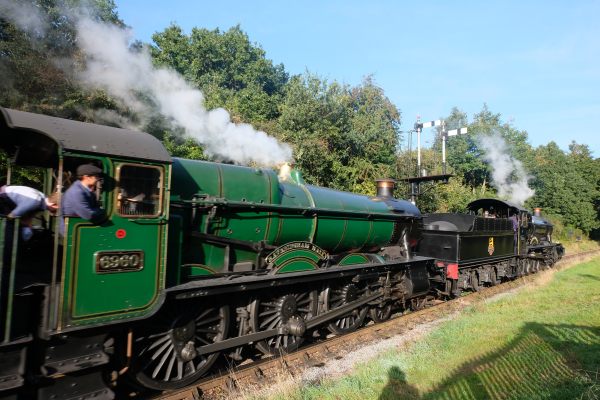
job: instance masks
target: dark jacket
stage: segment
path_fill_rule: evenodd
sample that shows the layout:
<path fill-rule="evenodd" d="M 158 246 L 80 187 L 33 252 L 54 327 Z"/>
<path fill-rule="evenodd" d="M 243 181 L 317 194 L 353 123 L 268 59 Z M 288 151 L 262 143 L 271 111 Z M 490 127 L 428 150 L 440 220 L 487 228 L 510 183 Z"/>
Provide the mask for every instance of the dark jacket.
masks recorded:
<path fill-rule="evenodd" d="M 61 212 L 63 217 L 68 217 L 73 216 L 83 218 L 95 222 L 99 222 L 105 218 L 105 212 L 100 207 L 93 192 L 84 186 L 80 181 L 75 181 L 63 195 Z M 64 233 L 64 219 L 61 222 L 61 233 Z"/>

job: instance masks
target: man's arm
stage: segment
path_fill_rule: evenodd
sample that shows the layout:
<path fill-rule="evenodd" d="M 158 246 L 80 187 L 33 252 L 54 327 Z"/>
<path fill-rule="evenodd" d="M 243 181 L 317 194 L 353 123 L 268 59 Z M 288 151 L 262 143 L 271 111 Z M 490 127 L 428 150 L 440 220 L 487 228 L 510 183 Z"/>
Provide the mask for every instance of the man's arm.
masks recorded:
<path fill-rule="evenodd" d="M 14 218 L 21 217 L 25 215 L 30 212 L 40 209 L 40 200 L 33 199 L 23 196 L 19 196 L 18 200 L 19 201 L 15 203 L 16 207 L 10 212 L 9 217 Z"/>

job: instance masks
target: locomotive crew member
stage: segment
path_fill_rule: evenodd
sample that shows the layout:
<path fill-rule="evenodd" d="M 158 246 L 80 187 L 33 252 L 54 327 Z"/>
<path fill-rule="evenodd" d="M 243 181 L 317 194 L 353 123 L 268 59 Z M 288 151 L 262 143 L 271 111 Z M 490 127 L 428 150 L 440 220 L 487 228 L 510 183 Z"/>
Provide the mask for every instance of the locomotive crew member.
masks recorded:
<path fill-rule="evenodd" d="M 52 213 L 56 212 L 58 207 L 57 202 L 58 193 L 54 193 L 47 198 L 44 193 L 27 186 L 10 186 L 4 186 L 0 187 L 0 212 L 8 216 L 8 218 L 21 218 L 21 222 L 23 226 L 21 230 L 21 235 L 24 240 L 29 240 L 33 233 L 31 226 L 31 220 L 36 212 L 48 210 Z"/>
<path fill-rule="evenodd" d="M 105 218 L 105 212 L 99 205 L 94 192 L 97 184 L 102 174 L 102 170 L 98 167 L 92 164 L 84 164 L 77 167 L 76 173 L 78 180 L 71 185 L 63 195 L 62 208 L 62 213 L 63 217 L 73 216 L 83 218 L 97 223 Z M 61 233 L 64 233 L 64 220 L 61 220 Z"/>
<path fill-rule="evenodd" d="M 516 253 L 518 245 L 518 235 L 519 223 L 517 215 L 515 212 L 512 212 L 509 218 L 511 222 L 514 233 L 514 249 L 515 253 Z"/>

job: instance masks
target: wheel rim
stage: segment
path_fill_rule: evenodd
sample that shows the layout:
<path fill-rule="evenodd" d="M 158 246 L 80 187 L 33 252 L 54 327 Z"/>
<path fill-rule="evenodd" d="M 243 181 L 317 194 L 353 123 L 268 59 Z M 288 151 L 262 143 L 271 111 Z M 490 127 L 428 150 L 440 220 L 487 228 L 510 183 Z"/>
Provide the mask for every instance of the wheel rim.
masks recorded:
<path fill-rule="evenodd" d="M 489 274 L 490 278 L 490 286 L 494 286 L 498 283 L 497 280 L 497 276 L 496 272 L 494 268 L 491 268 L 491 270 Z"/>
<path fill-rule="evenodd" d="M 525 274 L 528 275 L 532 273 L 533 265 L 533 261 L 528 259 L 526 262 L 525 267 Z"/>
<path fill-rule="evenodd" d="M 343 306 L 354 301 L 367 294 L 367 287 L 360 288 L 352 283 L 347 285 L 327 288 L 323 295 L 323 299 L 324 311 L 330 311 Z M 364 323 L 368 310 L 368 305 L 354 309 L 349 313 L 331 322 L 327 327 L 329 331 L 335 334 L 342 334 L 354 331 Z"/>
<path fill-rule="evenodd" d="M 150 331 L 135 338 L 134 343 L 134 379 L 145 387 L 158 390 L 165 390 L 181 388 L 197 380 L 209 370 L 220 354 L 220 352 L 202 355 L 196 354 L 202 346 L 224 340 L 227 336 L 229 321 L 229 306 L 221 306 L 198 311 L 190 310 L 174 310 L 170 313 L 163 314 L 161 319 L 156 322 Z"/>
<path fill-rule="evenodd" d="M 274 329 L 284 326 L 291 327 L 295 332 L 273 336 L 256 344 L 256 348 L 263 353 L 269 355 L 275 355 L 295 351 L 302 343 L 304 339 L 302 336 L 304 323 L 316 315 L 318 303 L 318 296 L 316 291 L 311 291 L 300 293 L 290 294 L 265 300 L 257 299 L 252 302 L 250 319 L 253 331 L 257 332 Z"/>
<path fill-rule="evenodd" d="M 377 323 L 387 320 L 391 317 L 392 311 L 392 303 L 387 303 L 381 306 L 372 307 L 370 310 L 370 316 L 373 321 Z"/>
<path fill-rule="evenodd" d="M 517 276 L 519 277 L 524 276 L 527 274 L 527 261 L 525 260 L 520 260 L 518 266 L 518 272 Z"/>
<path fill-rule="evenodd" d="M 471 285 L 473 290 L 477 292 L 478 291 L 480 290 L 479 279 L 478 275 L 476 271 L 472 271 L 474 272 L 471 272 Z"/>

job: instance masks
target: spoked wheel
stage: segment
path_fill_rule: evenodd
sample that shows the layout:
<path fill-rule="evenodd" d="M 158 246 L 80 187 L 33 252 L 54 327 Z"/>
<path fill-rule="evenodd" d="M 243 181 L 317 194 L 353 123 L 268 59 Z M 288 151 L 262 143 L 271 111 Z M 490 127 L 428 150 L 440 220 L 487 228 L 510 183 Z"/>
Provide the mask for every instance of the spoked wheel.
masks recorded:
<path fill-rule="evenodd" d="M 383 286 L 379 285 L 378 282 L 372 282 L 369 292 L 372 293 L 378 292 L 382 294 L 382 296 L 376 305 L 372 305 L 369 310 L 369 315 L 372 320 L 376 323 L 382 322 L 387 320 L 391 317 L 394 303 L 388 299 L 389 300 L 385 300 L 386 291 Z"/>
<path fill-rule="evenodd" d="M 497 274 L 495 268 L 491 267 L 489 273 L 489 282 L 490 286 L 495 286 L 498 282 Z"/>
<path fill-rule="evenodd" d="M 367 294 L 367 287 L 361 288 L 354 284 L 349 284 L 345 285 L 328 287 L 323 293 L 323 311 L 327 312 L 343 306 L 354 301 Z M 347 314 L 337 319 L 333 320 L 327 327 L 330 332 L 336 334 L 343 334 L 351 332 L 362 326 L 366 317 L 369 307 L 367 306 L 362 306 L 351 311 Z"/>
<path fill-rule="evenodd" d="M 392 302 L 387 302 L 382 305 L 378 305 L 370 308 L 369 313 L 372 320 L 377 323 L 382 322 L 387 320 L 391 317 L 392 311 Z"/>
<path fill-rule="evenodd" d="M 540 261 L 537 259 L 532 259 L 531 261 L 530 272 L 532 273 L 536 273 L 540 271 Z"/>
<path fill-rule="evenodd" d="M 288 333 L 274 336 L 257 343 L 256 348 L 263 353 L 267 355 L 277 355 L 294 351 L 301 345 L 306 328 L 306 321 L 316 316 L 318 304 L 318 295 L 317 291 L 311 291 L 285 295 L 265 300 L 259 299 L 254 300 L 251 305 L 250 321 L 253 331 L 257 332 L 279 328 L 283 327 Z"/>
<path fill-rule="evenodd" d="M 424 309 L 427 303 L 427 297 L 423 296 L 422 297 L 418 297 L 410 299 L 410 307 L 412 311 L 418 311 Z"/>
<path fill-rule="evenodd" d="M 198 379 L 207 372 L 218 357 L 220 353 L 198 354 L 202 346 L 224 340 L 227 336 L 229 321 L 229 307 L 225 306 L 209 308 L 196 308 L 197 302 L 195 306 L 188 305 L 185 310 L 179 306 L 170 308 L 170 312 L 165 312 L 146 332 L 141 332 L 134 337 L 133 350 L 134 357 L 131 372 L 135 381 L 145 387 L 157 390 L 168 390 L 180 388 L 190 384 Z"/>
<path fill-rule="evenodd" d="M 480 287 L 479 276 L 477 272 L 478 271 L 472 271 L 470 275 L 471 286 L 474 291 L 476 292 L 480 291 Z"/>
<path fill-rule="evenodd" d="M 525 262 L 524 268 L 524 274 L 527 275 L 531 274 L 532 272 L 532 268 L 533 264 L 532 260 L 527 259 Z"/>
<path fill-rule="evenodd" d="M 517 277 L 521 277 L 527 275 L 527 260 L 519 260 L 517 266 Z"/>
<path fill-rule="evenodd" d="M 548 267 L 552 267 L 557 261 L 558 263 L 559 257 L 558 252 L 556 247 L 553 247 L 552 250 L 552 262 L 550 266 Z"/>

